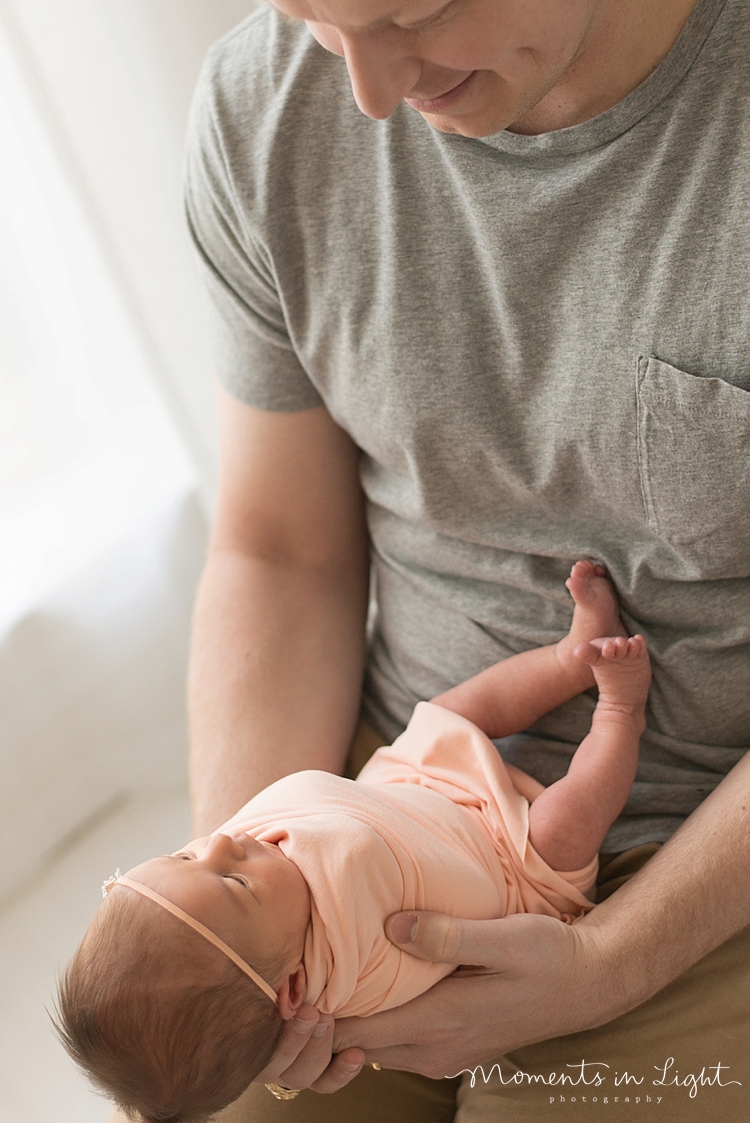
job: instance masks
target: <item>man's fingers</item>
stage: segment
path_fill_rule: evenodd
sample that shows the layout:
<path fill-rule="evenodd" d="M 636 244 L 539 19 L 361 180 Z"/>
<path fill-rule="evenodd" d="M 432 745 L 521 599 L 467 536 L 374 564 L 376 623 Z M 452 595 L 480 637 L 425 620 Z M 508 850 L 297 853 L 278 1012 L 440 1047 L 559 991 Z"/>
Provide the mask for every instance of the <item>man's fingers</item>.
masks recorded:
<path fill-rule="evenodd" d="M 575 946 L 582 935 L 557 919 L 539 915 L 521 914 L 488 921 L 466 921 L 437 913 L 413 912 L 392 915 L 385 925 L 392 942 L 417 957 L 484 972 L 480 978 L 474 970 L 453 973 L 429 991 L 401 1007 L 365 1018 L 340 1019 L 334 1036 L 334 1021 L 330 1015 L 321 1015 L 312 1007 L 302 1006 L 294 1022 L 286 1023 L 272 1061 L 256 1079 L 264 1083 L 274 1081 L 291 1088 L 309 1088 L 328 1094 L 350 1082 L 366 1059 L 439 1078 L 455 1072 L 460 1059 L 480 1057 L 498 1017 L 496 999 L 487 1007 L 488 974 L 492 976 L 507 1001 L 516 1000 L 519 987 L 526 993 L 530 969 L 538 982 L 540 957 L 548 969 L 553 963 L 555 979 L 575 961 Z M 457 1052 L 456 1043 L 465 1025 L 466 1008 L 483 1012 L 482 1033 Z M 534 1039 L 517 1027 L 523 1039 Z"/>
<path fill-rule="evenodd" d="M 311 1033 L 305 1039 L 304 1047 L 297 1054 L 291 1063 L 284 1068 L 276 1079 L 285 1086 L 299 1089 L 311 1087 L 331 1063 L 334 1021 L 330 1015 L 320 1015 L 320 1020 Z"/>
<path fill-rule="evenodd" d="M 333 1057 L 331 1062 L 324 1072 L 311 1086 L 314 1091 L 329 1094 L 339 1090 L 358 1074 L 364 1064 L 365 1058 L 364 1052 L 358 1048 L 350 1048 Z"/>
<path fill-rule="evenodd" d="M 493 968 L 498 966 L 498 960 L 501 956 L 500 945 L 504 942 L 502 925 L 506 924 L 506 917 L 497 922 L 479 921 L 467 921 L 441 914 L 424 912 L 396 913 L 387 920 L 385 930 L 390 940 L 405 951 L 419 958 L 456 965 L 465 964 Z"/>
<path fill-rule="evenodd" d="M 303 1051 L 312 1045 L 312 1049 L 316 1056 L 320 1053 L 325 1057 L 325 1046 L 321 1049 L 316 1047 L 322 1038 L 331 1038 L 332 1019 L 322 1019 L 318 1011 L 312 1006 L 303 1005 L 294 1018 L 286 1022 L 274 1054 L 268 1064 L 256 1078 L 257 1083 L 267 1083 L 279 1080 L 280 1076 L 296 1062 Z M 328 1055 L 311 1078 L 315 1079 L 330 1058 L 330 1040 L 328 1046 Z"/>
<path fill-rule="evenodd" d="M 419 959 L 429 959 L 440 964 L 464 965 L 498 971 L 511 970 L 528 956 L 530 933 L 539 941 L 541 924 L 554 925 L 558 929 L 568 927 L 553 917 L 523 914 L 502 917 L 498 920 L 459 920 L 457 916 L 446 916 L 441 913 L 410 912 L 392 914 L 385 923 L 385 935 L 398 947 Z"/>
<path fill-rule="evenodd" d="M 346 1085 L 360 1070 L 365 1061 L 365 1054 L 360 1047 L 344 1048 L 337 1057 L 332 1055 L 334 1020 L 330 1015 L 320 1014 L 313 1006 L 303 1005 L 294 1019 L 286 1022 L 271 1061 L 255 1079 L 255 1083 L 277 1082 L 285 1087 L 299 1089 L 311 1088 L 318 1092 L 331 1093 Z"/>
<path fill-rule="evenodd" d="M 486 983 L 486 975 L 481 979 L 464 978 L 459 984 L 458 976 L 452 975 L 421 995 L 399 1007 L 363 1018 L 351 1017 L 337 1020 L 334 1047 L 338 1053 L 355 1044 L 365 1050 L 368 1062 L 375 1061 L 387 1067 L 411 1070 L 409 1063 L 387 1063 L 396 1059 L 408 1060 L 408 1050 L 416 1043 L 428 1042 L 428 1048 L 438 1051 L 454 1042 L 461 1027 L 465 1001 L 470 1001 L 474 993 L 481 994 Z"/>

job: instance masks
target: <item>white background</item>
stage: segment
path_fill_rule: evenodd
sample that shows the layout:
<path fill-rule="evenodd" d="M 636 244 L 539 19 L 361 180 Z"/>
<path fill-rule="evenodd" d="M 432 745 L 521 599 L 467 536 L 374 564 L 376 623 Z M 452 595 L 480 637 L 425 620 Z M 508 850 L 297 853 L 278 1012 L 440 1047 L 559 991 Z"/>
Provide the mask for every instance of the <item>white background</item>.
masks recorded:
<path fill-rule="evenodd" d="M 101 880 L 113 871 L 186 840 L 184 679 L 191 607 L 204 554 L 216 460 L 212 381 L 200 279 L 182 216 L 181 175 L 184 132 L 191 94 L 205 49 L 253 8 L 252 0 L 0 0 L 0 1119 L 21 1123 L 92 1123 L 108 1110 L 86 1088 L 53 1038 L 43 1005 L 50 1005 L 54 975 L 75 947 L 97 902 Z"/>

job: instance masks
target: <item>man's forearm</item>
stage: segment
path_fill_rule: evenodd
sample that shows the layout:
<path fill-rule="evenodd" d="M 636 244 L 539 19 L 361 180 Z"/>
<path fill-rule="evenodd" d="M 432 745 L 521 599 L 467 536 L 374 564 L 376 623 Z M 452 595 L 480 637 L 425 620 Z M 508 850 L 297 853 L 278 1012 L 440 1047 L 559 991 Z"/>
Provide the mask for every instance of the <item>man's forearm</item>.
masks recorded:
<path fill-rule="evenodd" d="M 365 560 L 345 569 L 316 567 L 282 560 L 270 560 L 229 549 L 214 552 L 207 563 L 197 599 L 189 679 L 189 710 L 191 730 L 191 785 L 196 835 L 213 830 L 263 787 L 284 775 L 308 767 L 340 772 L 357 719 L 363 669 L 367 582 Z"/>
<path fill-rule="evenodd" d="M 387 929 L 394 943 L 408 953 L 433 962 L 479 965 L 475 970 L 453 974 L 404 1006 L 363 1019 L 351 1018 L 338 1022 L 334 1048 L 362 1047 L 371 1061 L 436 1078 L 487 1062 L 527 1044 L 593 1029 L 624 1014 L 657 993 L 694 963 L 750 922 L 750 840 L 747 820 L 750 756 L 746 757 L 638 875 L 571 927 L 545 916 L 518 913 L 498 920 L 463 921 L 451 916 L 423 913 L 415 930 L 411 912 L 389 919 Z"/>
<path fill-rule="evenodd" d="M 750 819 L 750 757 L 749 753 L 636 876 L 579 923 L 598 931 L 611 985 L 608 996 L 607 1020 L 646 1000 L 704 955 L 750 923 Z"/>

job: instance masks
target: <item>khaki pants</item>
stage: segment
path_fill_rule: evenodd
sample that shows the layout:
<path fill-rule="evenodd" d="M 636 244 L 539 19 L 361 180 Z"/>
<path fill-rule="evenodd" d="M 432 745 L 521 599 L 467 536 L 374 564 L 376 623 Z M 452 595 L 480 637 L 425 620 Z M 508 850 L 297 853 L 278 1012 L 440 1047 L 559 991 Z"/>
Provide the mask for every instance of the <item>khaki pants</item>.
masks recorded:
<path fill-rule="evenodd" d="M 365 1068 L 347 1087 L 329 1097 L 304 1090 L 295 1101 L 279 1102 L 261 1085 L 252 1085 L 238 1101 L 216 1117 L 216 1123 L 451 1123 L 553 1123 L 558 1119 L 596 1123 L 628 1121 L 673 1123 L 746 1123 L 750 1118 L 750 929 L 746 929 L 716 950 L 644 1005 L 601 1028 L 525 1047 L 499 1060 L 497 1067 L 452 1080 L 434 1080 L 407 1073 Z M 658 847 L 654 844 L 602 859 L 599 881 L 599 900 L 607 896 L 641 867 Z M 382 740 L 364 724 L 356 736 L 346 774 L 355 775 Z M 113 1111 L 107 1123 L 125 1123 L 124 1117 Z"/>

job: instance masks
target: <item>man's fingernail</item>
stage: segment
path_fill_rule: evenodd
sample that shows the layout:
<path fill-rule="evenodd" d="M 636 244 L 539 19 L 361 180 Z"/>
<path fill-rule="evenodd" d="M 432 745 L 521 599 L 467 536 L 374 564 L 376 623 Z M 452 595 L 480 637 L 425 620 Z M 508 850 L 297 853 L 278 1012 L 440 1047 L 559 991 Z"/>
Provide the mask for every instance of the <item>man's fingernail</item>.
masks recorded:
<path fill-rule="evenodd" d="M 324 1036 L 328 1030 L 331 1023 L 323 1022 L 319 1022 L 314 1031 L 313 1032 L 313 1036 L 317 1038 Z"/>
<path fill-rule="evenodd" d="M 362 1063 L 358 1064 L 344 1063 L 343 1068 L 348 1072 L 355 1072 L 362 1068 Z"/>
<path fill-rule="evenodd" d="M 310 1019 L 292 1019 L 292 1029 L 301 1034 L 308 1034 L 312 1028 L 318 1024 Z"/>
<path fill-rule="evenodd" d="M 415 936 L 418 924 L 418 917 L 406 914 L 402 914 L 394 919 L 390 925 L 390 932 L 393 939 L 400 944 L 407 944 L 412 942 Z"/>

